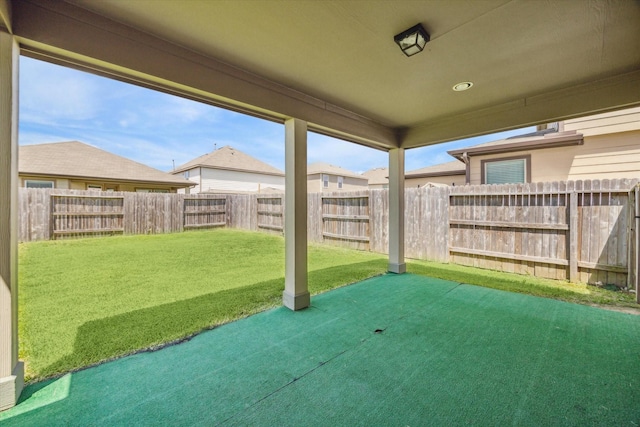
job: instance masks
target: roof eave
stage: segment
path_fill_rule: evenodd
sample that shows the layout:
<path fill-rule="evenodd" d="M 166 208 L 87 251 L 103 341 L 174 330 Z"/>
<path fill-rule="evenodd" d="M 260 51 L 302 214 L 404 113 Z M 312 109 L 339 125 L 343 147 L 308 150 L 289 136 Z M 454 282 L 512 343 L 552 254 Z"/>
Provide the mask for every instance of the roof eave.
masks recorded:
<path fill-rule="evenodd" d="M 280 173 L 261 171 L 245 169 L 226 167 L 218 167 L 205 164 L 196 164 L 191 166 L 178 168 L 168 173 L 174 174 L 178 174 L 190 170 L 200 168 L 205 168 L 221 170 L 227 170 L 241 172 L 254 173 L 275 176 L 279 176 L 284 177 L 285 175 L 284 173 Z"/>
<path fill-rule="evenodd" d="M 564 135 L 551 137 L 547 136 L 546 137 L 527 141 L 515 141 L 497 145 L 482 147 L 471 147 L 447 151 L 448 154 L 463 162 L 463 157 L 465 153 L 469 156 L 514 152 L 519 151 L 579 145 L 584 145 L 584 140 L 583 135 L 579 133 L 574 133 L 569 135 Z"/>
<path fill-rule="evenodd" d="M 465 175 L 467 170 L 456 170 L 454 171 L 450 171 L 432 172 L 412 174 L 405 174 L 405 179 L 436 177 L 456 175 Z"/>

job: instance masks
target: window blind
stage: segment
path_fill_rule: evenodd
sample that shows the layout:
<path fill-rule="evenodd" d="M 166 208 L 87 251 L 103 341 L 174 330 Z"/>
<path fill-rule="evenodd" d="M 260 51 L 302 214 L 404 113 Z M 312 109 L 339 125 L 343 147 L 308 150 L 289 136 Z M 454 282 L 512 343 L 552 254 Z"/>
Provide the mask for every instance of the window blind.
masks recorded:
<path fill-rule="evenodd" d="M 507 160 L 491 162 L 487 162 L 485 165 L 485 184 L 492 184 L 525 183 L 525 159 L 514 159 L 512 160 Z"/>

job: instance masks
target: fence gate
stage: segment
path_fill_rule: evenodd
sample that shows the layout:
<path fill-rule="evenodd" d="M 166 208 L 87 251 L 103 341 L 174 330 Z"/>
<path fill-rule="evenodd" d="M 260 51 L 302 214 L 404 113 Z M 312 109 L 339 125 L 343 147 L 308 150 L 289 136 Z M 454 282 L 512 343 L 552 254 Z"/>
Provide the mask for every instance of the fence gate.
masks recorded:
<path fill-rule="evenodd" d="M 269 197 L 257 196 L 257 227 L 258 229 L 276 232 L 282 234 L 284 230 L 283 215 L 283 198 L 279 196 L 275 197 Z"/>
<path fill-rule="evenodd" d="M 184 229 L 193 229 L 226 226 L 226 197 L 203 198 L 193 197 L 184 197 L 183 206 Z"/>
<path fill-rule="evenodd" d="M 322 196 L 322 218 L 323 226 L 322 233 L 324 241 L 330 243 L 337 243 L 341 246 L 348 246 L 356 249 L 365 250 L 369 250 L 370 243 L 369 204 L 369 196 L 360 194 L 358 195 L 340 195 Z"/>
<path fill-rule="evenodd" d="M 110 235 L 124 232 L 124 196 L 88 195 L 72 195 L 52 194 L 50 203 L 51 209 L 51 236 L 55 239 L 71 236 L 76 237 L 82 237 L 82 235 Z"/>

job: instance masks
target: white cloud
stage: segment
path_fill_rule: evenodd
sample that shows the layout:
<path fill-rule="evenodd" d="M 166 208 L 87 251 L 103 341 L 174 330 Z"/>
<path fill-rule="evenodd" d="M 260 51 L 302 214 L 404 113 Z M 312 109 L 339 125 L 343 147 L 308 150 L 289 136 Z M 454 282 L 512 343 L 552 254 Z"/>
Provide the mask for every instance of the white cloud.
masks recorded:
<path fill-rule="evenodd" d="M 229 145 L 280 169 L 284 170 L 284 125 L 270 122 L 185 99 L 24 57 L 21 61 L 20 110 L 20 145 L 71 140 L 77 140 L 92 144 L 100 148 L 162 170 L 171 170 L 173 160 L 177 166 L 225 145 Z M 387 167 L 389 158 L 386 152 L 309 132 L 308 161 L 334 164 L 356 172 L 363 172 L 375 167 Z M 406 169 L 410 170 L 453 160 L 445 151 L 505 137 L 501 134 L 475 138 L 406 151 Z"/>
<path fill-rule="evenodd" d="M 95 78 L 85 73 L 60 67 L 55 67 L 40 61 L 28 58 L 22 56 L 20 66 L 20 111 L 21 119 L 44 124 L 49 124 L 61 119 L 68 120 L 85 120 L 95 118 L 100 113 L 100 96 L 102 91 L 100 85 L 95 82 Z"/>

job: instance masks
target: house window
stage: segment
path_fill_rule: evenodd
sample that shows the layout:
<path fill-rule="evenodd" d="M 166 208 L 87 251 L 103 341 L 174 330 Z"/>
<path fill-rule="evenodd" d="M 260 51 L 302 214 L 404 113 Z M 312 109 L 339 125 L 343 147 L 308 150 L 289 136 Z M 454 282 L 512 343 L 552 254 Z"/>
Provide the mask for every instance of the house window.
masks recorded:
<path fill-rule="evenodd" d="M 482 160 L 481 164 L 482 184 L 506 184 L 525 183 L 531 181 L 531 155 L 518 157 L 505 158 L 494 160 Z"/>
<path fill-rule="evenodd" d="M 185 171 L 183 174 L 183 176 L 185 179 L 189 179 L 190 173 L 190 171 Z"/>
<path fill-rule="evenodd" d="M 323 183 L 323 187 L 325 188 L 329 188 L 329 175 L 324 174 L 322 175 Z"/>
<path fill-rule="evenodd" d="M 36 180 L 26 180 L 25 183 L 25 187 L 28 188 L 54 188 L 54 182 L 52 181 Z"/>
<path fill-rule="evenodd" d="M 339 176 L 338 179 L 338 184 L 337 182 L 338 188 L 338 189 L 342 189 L 343 187 L 343 181 L 345 179 L 341 176 Z"/>

